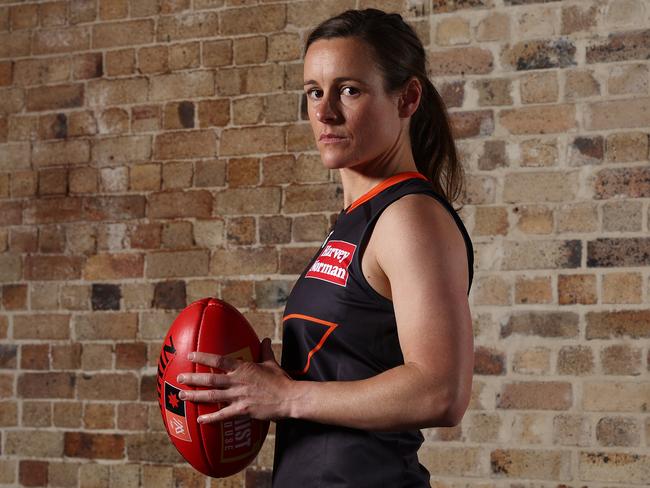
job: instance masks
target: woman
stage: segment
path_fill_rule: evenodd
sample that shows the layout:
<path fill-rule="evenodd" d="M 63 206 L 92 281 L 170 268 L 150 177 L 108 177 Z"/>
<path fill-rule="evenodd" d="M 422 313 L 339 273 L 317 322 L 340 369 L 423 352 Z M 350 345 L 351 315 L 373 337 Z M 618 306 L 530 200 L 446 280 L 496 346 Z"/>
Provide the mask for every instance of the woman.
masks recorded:
<path fill-rule="evenodd" d="M 456 156 L 444 105 L 426 75 L 424 50 L 416 34 L 399 15 L 370 9 L 345 12 L 320 24 L 310 35 L 305 47 L 304 78 L 309 118 L 324 166 L 340 171 L 345 204 L 324 242 L 294 286 L 284 312 L 282 367 L 275 361 L 268 337 L 263 340 L 263 362 L 252 363 L 196 352 L 193 361 L 226 370 L 228 374 L 188 374 L 179 379 L 189 385 L 211 386 L 213 390 L 183 392 L 186 400 L 230 403 L 224 409 L 199 420 L 209 422 L 240 415 L 277 421 L 273 485 L 279 487 L 429 487 L 429 472 L 418 462 L 417 451 L 423 440 L 420 428 L 458 425 L 469 403 L 473 368 L 473 337 L 467 295 L 471 286 L 473 258 L 471 240 L 450 202 L 460 189 L 462 171 Z"/>

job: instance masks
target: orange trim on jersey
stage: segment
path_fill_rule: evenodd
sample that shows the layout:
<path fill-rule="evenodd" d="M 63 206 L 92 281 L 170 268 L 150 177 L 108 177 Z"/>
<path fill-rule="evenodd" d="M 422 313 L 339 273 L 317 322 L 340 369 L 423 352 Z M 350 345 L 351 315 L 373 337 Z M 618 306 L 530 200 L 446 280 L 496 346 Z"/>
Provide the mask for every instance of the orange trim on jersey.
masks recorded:
<path fill-rule="evenodd" d="M 309 368 L 312 356 L 321 349 L 328 337 L 338 325 L 338 324 L 302 314 L 290 314 L 282 318 L 283 322 L 291 318 L 299 318 L 324 325 L 329 328 L 315 347 L 310 350 L 308 354 L 306 363 L 304 367 L 301 371 L 291 371 L 295 374 L 306 374 Z"/>
<path fill-rule="evenodd" d="M 379 183 L 363 195 L 358 198 L 350 205 L 346 211 L 346 214 L 348 214 L 357 207 L 371 199 L 385 189 L 391 186 L 407 179 L 413 178 L 428 179 L 422 173 L 415 171 L 404 172 L 398 173 Z"/>

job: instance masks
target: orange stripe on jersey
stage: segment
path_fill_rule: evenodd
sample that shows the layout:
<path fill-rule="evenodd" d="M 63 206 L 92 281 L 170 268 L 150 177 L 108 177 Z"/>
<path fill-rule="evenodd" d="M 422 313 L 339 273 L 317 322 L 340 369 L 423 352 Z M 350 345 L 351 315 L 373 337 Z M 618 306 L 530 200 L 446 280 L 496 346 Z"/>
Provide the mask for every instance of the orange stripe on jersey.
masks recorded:
<path fill-rule="evenodd" d="M 283 322 L 291 318 L 299 318 L 324 325 L 329 328 L 315 347 L 310 350 L 308 354 L 306 363 L 304 367 L 301 371 L 291 371 L 295 374 L 306 374 L 309 369 L 310 363 L 312 356 L 322 348 L 329 335 L 334 331 L 338 324 L 302 314 L 290 314 L 282 318 Z"/>
<path fill-rule="evenodd" d="M 424 180 L 428 180 L 422 173 L 415 171 L 404 172 L 398 173 L 379 183 L 377 185 L 354 201 L 346 210 L 346 214 L 348 214 L 357 207 L 363 204 L 388 187 L 410 178 L 419 178 Z"/>

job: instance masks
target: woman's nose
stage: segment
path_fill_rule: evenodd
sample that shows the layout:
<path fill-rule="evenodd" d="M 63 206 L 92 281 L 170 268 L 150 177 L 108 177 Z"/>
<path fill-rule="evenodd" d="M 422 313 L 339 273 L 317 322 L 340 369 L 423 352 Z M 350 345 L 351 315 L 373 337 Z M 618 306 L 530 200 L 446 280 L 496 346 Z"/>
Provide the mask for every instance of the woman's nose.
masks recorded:
<path fill-rule="evenodd" d="M 338 119 L 339 115 L 338 111 L 336 110 L 334 102 L 331 97 L 323 98 L 321 101 L 316 110 L 316 117 L 319 122 L 330 122 L 334 121 Z"/>

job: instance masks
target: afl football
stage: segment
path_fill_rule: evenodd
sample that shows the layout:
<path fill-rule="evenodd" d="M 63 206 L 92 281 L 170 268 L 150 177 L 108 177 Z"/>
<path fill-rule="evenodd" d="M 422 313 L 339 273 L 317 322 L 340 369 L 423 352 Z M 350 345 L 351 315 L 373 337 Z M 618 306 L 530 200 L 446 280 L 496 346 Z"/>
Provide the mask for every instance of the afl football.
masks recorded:
<path fill-rule="evenodd" d="M 218 422 L 199 424 L 196 419 L 201 415 L 214 412 L 227 405 L 219 403 L 197 403 L 181 400 L 178 394 L 183 389 L 207 389 L 180 384 L 175 380 L 180 373 L 226 372 L 188 361 L 187 356 L 192 350 L 226 356 L 249 361 L 260 361 L 260 340 L 248 321 L 235 307 L 220 299 L 209 297 L 191 303 L 174 320 L 164 340 L 158 364 L 157 393 L 163 421 L 171 441 L 182 456 L 197 470 L 206 475 L 217 478 L 230 476 L 244 469 L 258 454 L 268 432 L 269 422 L 248 418 L 233 418 Z"/>

